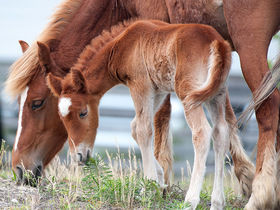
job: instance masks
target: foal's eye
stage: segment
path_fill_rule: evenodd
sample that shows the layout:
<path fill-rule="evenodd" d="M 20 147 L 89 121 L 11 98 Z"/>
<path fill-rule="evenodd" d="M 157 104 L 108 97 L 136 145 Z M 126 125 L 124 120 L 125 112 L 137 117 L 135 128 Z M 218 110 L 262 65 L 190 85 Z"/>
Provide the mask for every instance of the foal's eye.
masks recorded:
<path fill-rule="evenodd" d="M 44 104 L 44 100 L 34 100 L 36 101 L 32 101 L 32 110 L 35 110 L 39 108 Z"/>
<path fill-rule="evenodd" d="M 79 117 L 82 119 L 88 115 L 88 111 L 89 110 L 85 109 L 81 112 L 80 111 Z"/>

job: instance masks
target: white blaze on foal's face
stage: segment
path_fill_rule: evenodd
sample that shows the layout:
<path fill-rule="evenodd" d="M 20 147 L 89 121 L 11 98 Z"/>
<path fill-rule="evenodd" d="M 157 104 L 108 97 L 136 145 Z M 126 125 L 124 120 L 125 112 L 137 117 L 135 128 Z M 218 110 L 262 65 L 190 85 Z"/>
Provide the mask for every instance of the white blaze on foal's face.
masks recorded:
<path fill-rule="evenodd" d="M 64 117 L 68 115 L 70 111 L 69 112 L 69 108 L 72 104 L 71 99 L 66 97 L 63 97 L 59 99 L 59 103 L 58 105 L 59 111 L 62 117 Z"/>
<path fill-rule="evenodd" d="M 19 106 L 20 104 L 19 112 L 18 125 L 16 137 L 15 142 L 14 149 L 16 152 L 17 148 L 17 147 L 21 133 L 22 129 L 22 117 L 24 105 L 27 97 L 29 87 L 27 86 L 25 90 L 23 92 L 20 97 L 20 99 Z"/>

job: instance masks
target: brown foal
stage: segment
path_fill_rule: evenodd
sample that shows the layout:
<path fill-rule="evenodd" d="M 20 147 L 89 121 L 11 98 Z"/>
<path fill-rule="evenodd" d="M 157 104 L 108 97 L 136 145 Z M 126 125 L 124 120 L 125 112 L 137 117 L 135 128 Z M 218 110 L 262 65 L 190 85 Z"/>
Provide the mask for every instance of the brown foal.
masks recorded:
<path fill-rule="evenodd" d="M 228 151 L 230 139 L 234 136 L 232 126 L 227 119 L 226 111 L 228 104 L 225 83 L 229 72 L 231 61 L 231 47 L 213 28 L 205 25 L 191 24 L 187 25 L 181 24 L 172 25 L 157 21 L 137 21 L 125 29 L 126 24 L 114 27 L 111 32 L 105 32 L 85 48 L 77 62 L 63 79 L 50 73 L 47 78 L 48 84 L 53 94 L 59 98 L 58 108 L 59 113 L 74 147 L 91 147 L 94 141 L 98 124 L 98 105 L 101 98 L 106 92 L 114 86 L 121 83 L 129 87 L 136 111 L 136 115 L 131 124 L 132 135 L 139 146 L 141 152 L 145 177 L 158 181 L 160 185 L 164 186 L 163 170 L 156 159 L 152 148 L 153 118 L 166 97 L 171 92 L 175 91 L 183 105 L 187 122 L 192 130 L 195 153 L 195 160 L 190 185 L 185 200 L 190 203 L 194 210 L 199 202 L 199 197 L 205 171 L 205 164 L 210 145 L 210 140 L 213 136 L 215 156 L 215 177 L 211 203 L 211 209 L 222 209 L 225 204 L 223 189 L 223 173 L 225 153 Z M 211 129 L 202 107 L 202 103 L 206 105 L 211 115 L 213 128 Z"/>

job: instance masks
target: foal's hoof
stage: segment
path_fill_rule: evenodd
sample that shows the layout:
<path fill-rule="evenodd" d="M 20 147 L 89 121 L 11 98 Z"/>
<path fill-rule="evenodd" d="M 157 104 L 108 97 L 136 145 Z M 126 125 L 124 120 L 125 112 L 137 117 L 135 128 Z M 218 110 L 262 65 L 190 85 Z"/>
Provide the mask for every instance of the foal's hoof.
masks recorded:
<path fill-rule="evenodd" d="M 163 184 L 161 184 L 160 187 L 162 191 L 166 190 L 168 186 L 169 185 Z"/>
<path fill-rule="evenodd" d="M 195 210 L 197 206 L 199 203 L 200 199 L 191 198 L 187 198 L 186 196 L 185 203 L 187 206 L 185 209 L 188 210 Z"/>

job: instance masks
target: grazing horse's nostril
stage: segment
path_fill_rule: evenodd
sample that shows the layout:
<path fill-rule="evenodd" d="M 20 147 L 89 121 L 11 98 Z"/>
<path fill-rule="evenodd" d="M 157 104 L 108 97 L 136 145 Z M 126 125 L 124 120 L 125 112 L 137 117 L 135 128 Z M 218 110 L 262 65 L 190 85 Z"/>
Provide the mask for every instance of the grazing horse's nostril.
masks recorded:
<path fill-rule="evenodd" d="M 42 165 L 38 165 L 37 168 L 36 166 L 33 173 L 36 179 L 42 176 L 42 172 L 43 168 Z"/>
<path fill-rule="evenodd" d="M 88 161 L 91 156 L 90 151 L 89 149 L 87 152 L 87 157 L 86 161 Z"/>
<path fill-rule="evenodd" d="M 25 168 L 24 167 L 19 165 L 17 167 L 16 165 L 15 171 L 14 171 L 16 175 L 18 185 L 19 184 L 24 184 L 32 186 L 37 186 L 39 178 L 40 177 L 42 176 L 43 168 L 42 164 L 38 165 L 31 170 L 25 170 Z"/>
<path fill-rule="evenodd" d="M 83 162 L 83 157 L 81 153 L 77 153 L 78 157 L 78 161 Z"/>
<path fill-rule="evenodd" d="M 22 181 L 23 177 L 23 170 L 21 166 L 16 166 L 16 171 L 15 169 L 16 176 L 18 181 Z"/>

